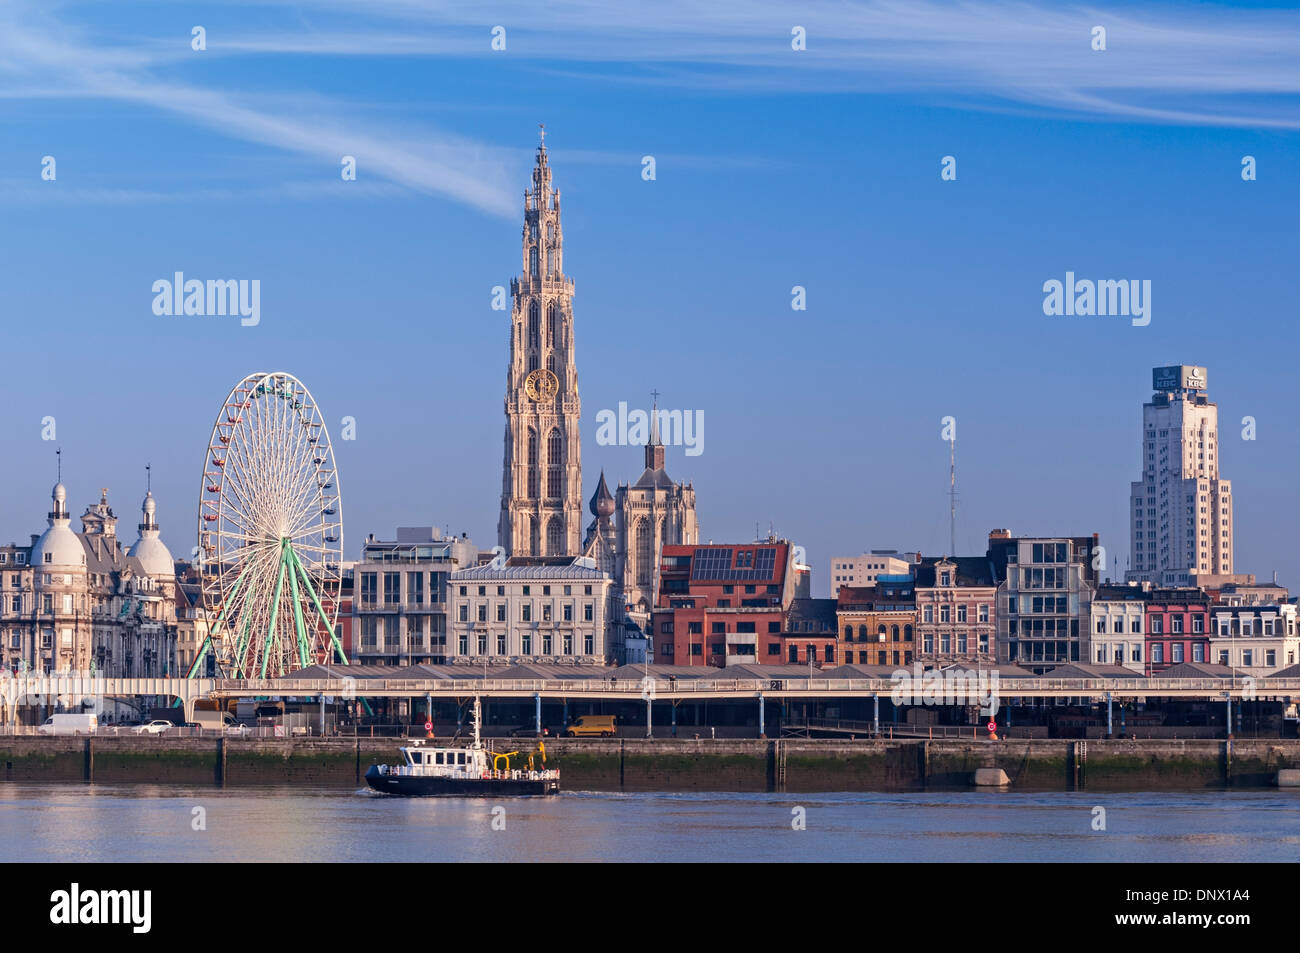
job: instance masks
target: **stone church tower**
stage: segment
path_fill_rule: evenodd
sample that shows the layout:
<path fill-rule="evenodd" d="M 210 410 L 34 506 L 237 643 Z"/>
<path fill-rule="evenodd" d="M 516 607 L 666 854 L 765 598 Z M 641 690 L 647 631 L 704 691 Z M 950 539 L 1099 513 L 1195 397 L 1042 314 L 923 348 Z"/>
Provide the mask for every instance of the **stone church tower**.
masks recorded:
<path fill-rule="evenodd" d="M 699 539 L 695 492 L 692 483 L 677 483 L 667 474 L 657 406 L 652 409 L 650 437 L 644 448 L 645 468 L 635 484 L 619 484 L 614 494 L 610 494 L 603 475 L 589 506 L 595 520 L 588 526 L 584 553 L 616 581 L 610 593 L 620 613 L 609 617 L 625 619 L 648 631 L 651 610 L 656 603 L 660 560 L 664 545 L 697 544 Z"/>
<path fill-rule="evenodd" d="M 527 556 L 580 555 L 582 492 L 579 425 L 580 407 L 574 349 L 572 302 L 575 285 L 563 272 L 560 193 L 552 188 L 543 129 L 530 189 L 525 192 L 525 212 L 522 236 L 523 276 L 511 280 L 512 306 L 510 357 L 506 383 L 505 406 L 506 418 L 502 502 L 497 539 L 508 555 Z"/>

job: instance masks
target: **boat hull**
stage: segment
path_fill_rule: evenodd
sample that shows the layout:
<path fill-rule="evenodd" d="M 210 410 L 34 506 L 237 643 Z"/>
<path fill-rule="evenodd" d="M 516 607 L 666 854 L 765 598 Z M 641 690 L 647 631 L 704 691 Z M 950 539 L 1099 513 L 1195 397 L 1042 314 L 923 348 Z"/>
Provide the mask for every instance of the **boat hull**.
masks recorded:
<path fill-rule="evenodd" d="M 560 789 L 558 779 L 539 780 L 492 778 L 481 779 L 398 776 L 380 773 L 377 766 L 371 766 L 364 776 L 369 787 L 380 793 L 403 796 L 478 796 L 483 797 L 557 795 Z"/>

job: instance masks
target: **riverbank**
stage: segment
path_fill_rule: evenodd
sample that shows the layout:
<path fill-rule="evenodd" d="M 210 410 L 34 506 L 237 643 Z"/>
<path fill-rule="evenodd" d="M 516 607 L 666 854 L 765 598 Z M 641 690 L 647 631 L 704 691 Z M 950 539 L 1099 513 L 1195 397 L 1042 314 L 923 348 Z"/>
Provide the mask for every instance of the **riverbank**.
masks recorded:
<path fill-rule="evenodd" d="M 1038 739 L 1028 741 L 896 740 L 777 740 L 547 739 L 548 766 L 561 768 L 565 790 L 628 791 L 832 792 L 909 790 L 970 787 L 978 769 L 1002 770 L 1011 788 L 1031 790 L 1192 790 L 1275 787 L 1279 770 L 1300 769 L 1300 742 L 1292 739 L 1067 741 Z M 229 738 L 102 737 L 80 738 L 0 737 L 0 781 L 133 782 L 238 785 L 293 784 L 359 785 L 369 764 L 400 762 L 399 739 L 342 738 L 270 740 Z M 495 751 L 535 752 L 534 739 L 495 740 Z"/>

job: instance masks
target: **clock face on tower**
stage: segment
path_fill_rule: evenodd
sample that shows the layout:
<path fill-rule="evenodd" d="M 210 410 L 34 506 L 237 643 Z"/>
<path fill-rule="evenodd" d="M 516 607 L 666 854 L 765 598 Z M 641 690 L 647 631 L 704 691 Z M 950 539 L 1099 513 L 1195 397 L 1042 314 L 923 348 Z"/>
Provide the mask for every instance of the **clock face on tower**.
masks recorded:
<path fill-rule="evenodd" d="M 538 368 L 528 374 L 525 381 L 525 391 L 529 399 L 535 402 L 545 402 L 554 398 L 559 388 L 559 383 L 556 375 L 546 368 Z"/>

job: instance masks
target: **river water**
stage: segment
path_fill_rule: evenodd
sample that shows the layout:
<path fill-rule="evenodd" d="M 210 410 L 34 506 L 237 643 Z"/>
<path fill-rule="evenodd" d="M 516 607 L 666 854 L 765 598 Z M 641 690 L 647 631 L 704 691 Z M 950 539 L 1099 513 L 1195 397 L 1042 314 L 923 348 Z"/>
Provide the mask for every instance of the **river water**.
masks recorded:
<path fill-rule="evenodd" d="M 966 791 L 934 793 L 764 794 L 568 792 L 557 797 L 512 799 L 394 798 L 344 788 L 238 788 L 0 783 L 0 861 L 294 861 L 841 861 L 1293 861 L 1300 856 L 1300 792 L 1127 793 Z"/>

